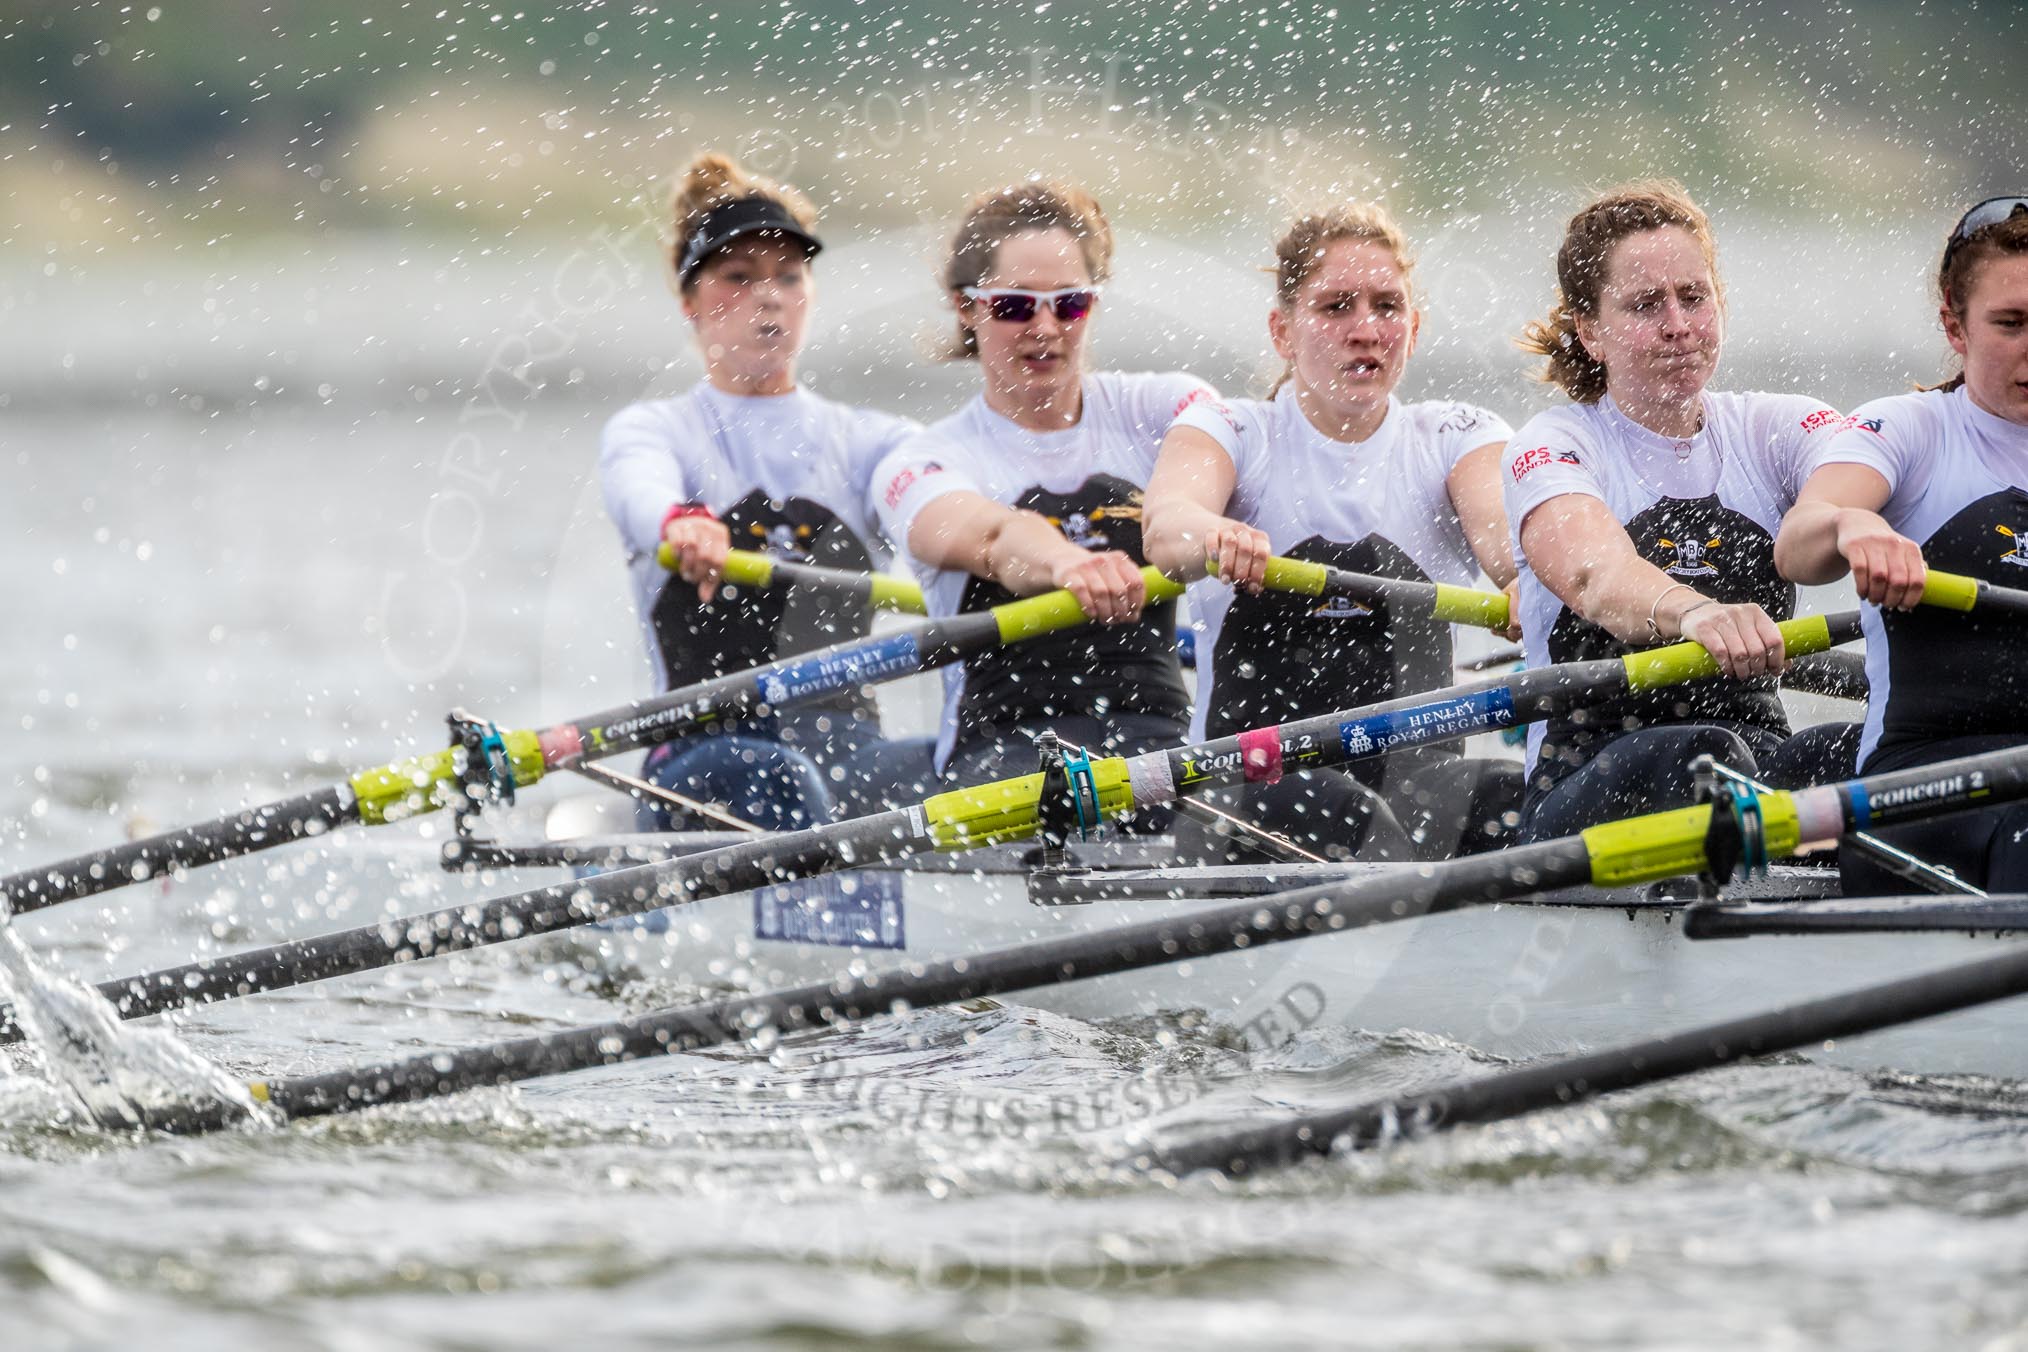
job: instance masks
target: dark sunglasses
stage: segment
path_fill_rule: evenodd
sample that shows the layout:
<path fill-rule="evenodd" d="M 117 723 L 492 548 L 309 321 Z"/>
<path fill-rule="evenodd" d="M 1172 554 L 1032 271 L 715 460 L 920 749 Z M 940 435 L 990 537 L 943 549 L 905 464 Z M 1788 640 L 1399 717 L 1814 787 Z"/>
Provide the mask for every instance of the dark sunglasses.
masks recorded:
<path fill-rule="evenodd" d="M 1975 205 L 1964 214 L 1948 237 L 1945 254 L 1946 262 L 1955 250 L 1979 231 L 2001 223 L 2018 214 L 2028 214 L 2028 197 L 2016 196 L 2003 196 L 1987 199 Z"/>
<path fill-rule="evenodd" d="M 1081 320 L 1090 313 L 1099 296 L 1099 287 L 1091 286 L 1041 292 L 1021 289 L 962 288 L 961 293 L 967 299 L 985 304 L 992 319 L 1003 322 L 1028 323 L 1034 318 L 1039 307 L 1050 306 L 1059 322 L 1070 323 Z"/>

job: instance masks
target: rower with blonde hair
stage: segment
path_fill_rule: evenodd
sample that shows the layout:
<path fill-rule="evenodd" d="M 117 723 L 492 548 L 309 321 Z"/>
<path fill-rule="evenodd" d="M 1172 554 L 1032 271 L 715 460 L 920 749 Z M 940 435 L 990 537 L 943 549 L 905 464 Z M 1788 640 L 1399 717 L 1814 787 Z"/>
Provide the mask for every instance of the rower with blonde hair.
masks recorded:
<path fill-rule="evenodd" d="M 1198 739 L 1448 686 L 1453 663 L 1450 627 L 1435 619 L 1261 591 L 1268 556 L 1282 555 L 1380 576 L 1471 586 L 1483 571 L 1502 587 L 1514 580 L 1500 495 L 1499 458 L 1511 430 L 1498 413 L 1452 400 L 1402 401 L 1395 394 L 1420 333 L 1410 246 L 1398 225 L 1378 206 L 1347 206 L 1298 217 L 1277 241 L 1269 335 L 1286 368 L 1270 399 L 1203 402 L 1187 408 L 1168 431 L 1148 492 L 1147 542 L 1151 561 L 1180 579 L 1203 577 L 1209 560 L 1225 585 L 1193 591 L 1199 632 Z M 1364 761 L 1347 770 L 1300 771 L 1237 791 L 1237 814 L 1316 850 L 1342 855 L 1437 858 L 1496 845 L 1509 833 L 1520 801 L 1520 774 L 1509 762 L 1462 757 L 1452 747 L 1428 747 Z"/>

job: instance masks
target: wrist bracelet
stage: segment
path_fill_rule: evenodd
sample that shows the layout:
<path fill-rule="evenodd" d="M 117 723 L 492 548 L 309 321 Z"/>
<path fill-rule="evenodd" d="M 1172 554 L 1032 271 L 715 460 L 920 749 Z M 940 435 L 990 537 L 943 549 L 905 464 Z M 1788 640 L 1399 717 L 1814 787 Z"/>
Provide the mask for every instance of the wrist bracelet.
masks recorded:
<path fill-rule="evenodd" d="M 697 517 L 716 519 L 714 514 L 709 507 L 699 503 L 677 503 L 668 510 L 660 524 L 665 533 L 669 525 L 676 520 Z"/>
<path fill-rule="evenodd" d="M 1694 594 L 1696 589 L 1685 583 L 1679 582 L 1670 585 L 1657 595 L 1652 604 L 1646 622 L 1651 641 L 1659 643 L 1665 639 L 1657 623 L 1660 604 L 1676 589 L 1691 590 Z M 1691 609 L 1696 609 L 1695 604 L 1682 612 L 1687 615 Z M 1679 617 L 1679 635 L 1680 631 L 1680 615 Z"/>

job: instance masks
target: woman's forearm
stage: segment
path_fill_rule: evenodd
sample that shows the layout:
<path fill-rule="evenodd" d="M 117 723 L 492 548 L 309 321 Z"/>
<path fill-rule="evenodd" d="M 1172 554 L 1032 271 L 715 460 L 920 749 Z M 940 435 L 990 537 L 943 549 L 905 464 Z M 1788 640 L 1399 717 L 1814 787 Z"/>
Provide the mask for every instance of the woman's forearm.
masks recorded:
<path fill-rule="evenodd" d="M 1837 580 L 1849 570 L 1839 544 L 1841 519 L 1849 509 L 1827 501 L 1804 501 L 1798 503 L 1784 518 L 1774 546 L 1774 561 L 1781 576 L 1800 585 L 1820 585 Z"/>
<path fill-rule="evenodd" d="M 1060 566 L 1081 560 L 1087 552 L 1066 539 L 1046 518 L 1032 511 L 1017 511 L 1001 524 L 986 547 L 987 576 L 1016 595 L 1030 595 L 1053 589 Z"/>
<path fill-rule="evenodd" d="M 1168 495 L 1149 499 L 1144 520 L 1143 552 L 1151 565 L 1179 581 L 1192 581 L 1206 576 L 1207 542 L 1213 529 L 1226 520 L 1219 513 L 1180 496 Z"/>

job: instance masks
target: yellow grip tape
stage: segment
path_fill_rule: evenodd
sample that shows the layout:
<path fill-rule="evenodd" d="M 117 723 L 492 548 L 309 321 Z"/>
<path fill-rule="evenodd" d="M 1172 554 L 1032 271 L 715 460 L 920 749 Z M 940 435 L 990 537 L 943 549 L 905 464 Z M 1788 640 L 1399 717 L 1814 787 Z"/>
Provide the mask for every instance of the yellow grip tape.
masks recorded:
<path fill-rule="evenodd" d="M 992 610 L 998 625 L 1001 643 L 1010 643 L 1085 623 L 1087 618 L 1070 593 L 1059 590 L 1005 604 Z M 1184 588 L 1150 566 L 1142 570 L 1147 604 L 1161 603 L 1183 595 Z"/>
<path fill-rule="evenodd" d="M 1635 690 L 1660 688 L 1716 675 L 1720 672 L 1717 663 L 1700 644 L 1685 642 L 1631 653 L 1622 658 L 1627 674 L 1629 688 Z M 1825 651 L 1834 646 L 1825 616 L 1811 616 L 1781 622 L 1776 626 L 1783 636 L 1786 654 L 1790 658 Z"/>
<path fill-rule="evenodd" d="M 1707 804 L 1603 824 L 1580 833 L 1591 862 L 1591 883 L 1601 887 L 1625 886 L 1699 873 L 1706 868 L 1705 841 L 1713 808 Z M 1800 830 L 1792 796 L 1784 791 L 1761 795 L 1760 804 L 1768 856 L 1773 859 L 1792 855 L 1800 843 Z"/>
<path fill-rule="evenodd" d="M 927 613 L 926 603 L 919 587 L 912 582 L 885 574 L 875 573 L 871 575 L 871 603 L 874 608 L 919 615 Z"/>
<path fill-rule="evenodd" d="M 1269 590 L 1304 595 L 1321 595 L 1328 584 L 1329 570 L 1325 565 L 1273 555 L 1265 563 L 1262 585 Z M 1214 558 L 1207 558 L 1205 565 L 1208 576 L 1220 576 L 1219 562 Z"/>
<path fill-rule="evenodd" d="M 764 588 L 771 584 L 774 562 L 769 556 L 749 551 L 730 550 L 721 576 L 725 582 Z M 659 566 L 668 571 L 675 572 L 679 564 L 675 551 L 666 541 L 658 545 L 656 556 Z"/>
<path fill-rule="evenodd" d="M 721 576 L 725 583 L 765 588 L 773 581 L 774 560 L 768 555 L 742 550 L 729 550 Z M 674 566 L 672 562 L 664 567 Z"/>
<path fill-rule="evenodd" d="M 457 749 L 451 747 L 368 770 L 353 776 L 350 782 L 362 823 L 369 825 L 383 824 L 449 806 L 460 789 L 454 758 Z M 538 734 L 530 729 L 502 732 L 516 788 L 532 785 L 542 777 L 545 767 Z"/>
<path fill-rule="evenodd" d="M 1038 831 L 1038 803 L 1043 777 L 1037 773 L 938 794 L 922 804 L 926 830 L 939 850 L 965 850 L 1032 837 Z M 1134 807 L 1126 760 L 1110 756 L 1092 761 L 1093 782 L 1099 793 L 1101 815 L 1108 819 Z"/>
<path fill-rule="evenodd" d="M 769 556 L 749 551 L 730 550 L 721 576 L 725 582 L 764 588 L 771 583 L 773 571 L 773 561 Z M 657 547 L 657 562 L 665 570 L 674 572 L 679 564 L 674 550 L 666 541 Z"/>
<path fill-rule="evenodd" d="M 1972 611 L 1977 605 L 1979 590 L 1979 580 L 1970 577 L 1930 570 L 1926 575 L 1921 599 L 1923 604 L 1962 612 Z"/>
<path fill-rule="evenodd" d="M 1504 592 L 1492 592 L 1439 583 L 1436 587 L 1436 601 L 1431 615 L 1439 621 L 1492 629 L 1504 627 L 1509 623 L 1510 613 L 1508 597 Z"/>

